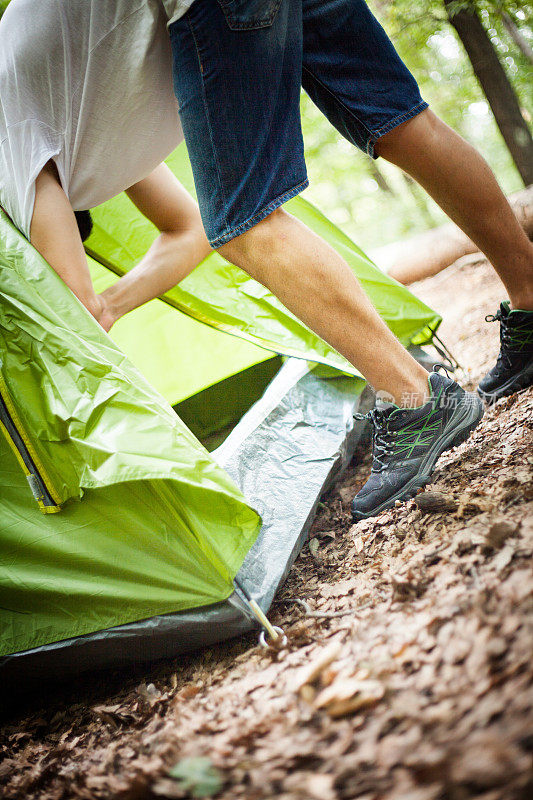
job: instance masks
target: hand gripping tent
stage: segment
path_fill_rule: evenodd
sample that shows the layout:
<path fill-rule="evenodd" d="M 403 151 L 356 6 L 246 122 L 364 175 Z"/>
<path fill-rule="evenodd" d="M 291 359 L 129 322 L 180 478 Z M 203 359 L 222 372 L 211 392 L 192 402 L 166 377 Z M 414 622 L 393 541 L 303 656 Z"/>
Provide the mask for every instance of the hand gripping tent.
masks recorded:
<path fill-rule="evenodd" d="M 368 400 L 364 380 L 348 363 L 288 312 L 270 292 L 214 252 L 189 277 L 163 297 L 128 315 L 107 335 L 4 214 L 0 212 L 0 674 L 4 691 L 52 676 L 56 678 L 90 668 L 124 664 L 177 654 L 251 629 L 250 598 L 265 612 L 303 543 L 322 492 L 350 459 L 360 432 L 353 422 L 353 412 Z M 333 245 L 345 257 L 388 325 L 406 346 L 429 342 L 441 319 L 406 289 L 382 274 L 345 235 L 304 199 L 296 198 L 288 209 Z M 98 291 L 129 270 L 157 235 L 124 195 L 94 210 L 95 229 L 87 243 L 89 263 Z M 167 162 L 183 182 L 191 182 L 186 152 L 182 145 Z M 230 425 L 236 425 L 222 444 L 210 454 L 197 438 L 215 434 Z"/>

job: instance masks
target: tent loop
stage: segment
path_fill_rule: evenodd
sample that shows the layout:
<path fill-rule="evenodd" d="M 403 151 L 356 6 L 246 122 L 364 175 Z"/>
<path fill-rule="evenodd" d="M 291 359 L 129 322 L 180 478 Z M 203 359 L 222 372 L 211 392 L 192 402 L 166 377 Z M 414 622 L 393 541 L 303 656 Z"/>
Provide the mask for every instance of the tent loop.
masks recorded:
<path fill-rule="evenodd" d="M 266 649 L 274 649 L 278 650 L 283 648 L 287 645 L 288 639 L 283 629 L 277 626 L 272 626 L 272 629 L 276 636 L 275 641 L 270 637 L 268 641 L 266 640 L 265 630 L 262 630 L 259 637 L 260 646 Z"/>

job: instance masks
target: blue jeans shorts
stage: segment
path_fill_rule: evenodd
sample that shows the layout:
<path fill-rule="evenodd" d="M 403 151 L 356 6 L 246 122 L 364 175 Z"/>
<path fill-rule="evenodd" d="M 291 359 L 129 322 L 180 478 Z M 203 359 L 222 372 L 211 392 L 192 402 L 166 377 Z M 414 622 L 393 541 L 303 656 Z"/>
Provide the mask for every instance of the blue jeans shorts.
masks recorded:
<path fill-rule="evenodd" d="M 211 246 L 216 248 L 246 231 L 308 185 L 300 118 L 299 99 L 301 86 L 342 135 L 373 158 L 376 139 L 427 108 L 416 82 L 363 0 L 195 0 L 187 13 L 170 26 L 174 88 L 191 163 L 204 227 Z"/>

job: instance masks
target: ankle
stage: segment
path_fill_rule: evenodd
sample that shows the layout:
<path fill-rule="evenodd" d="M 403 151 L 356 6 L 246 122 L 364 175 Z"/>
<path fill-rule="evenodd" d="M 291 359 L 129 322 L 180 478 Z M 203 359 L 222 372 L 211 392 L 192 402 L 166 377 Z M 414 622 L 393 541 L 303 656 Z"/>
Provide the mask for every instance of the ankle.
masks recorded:
<path fill-rule="evenodd" d="M 428 400 L 431 393 L 431 388 L 429 382 L 429 377 L 427 371 L 418 363 L 414 361 L 414 369 L 410 371 L 406 387 L 402 387 L 401 394 L 397 401 L 398 406 L 406 409 L 419 407 L 425 404 Z"/>
<path fill-rule="evenodd" d="M 411 409 L 419 407 L 428 402 L 430 394 L 428 382 L 426 380 L 412 388 L 403 392 L 397 402 L 397 405 L 402 408 Z"/>
<path fill-rule="evenodd" d="M 516 310 L 533 311 L 533 288 L 530 292 L 522 291 L 518 293 L 510 295 L 510 306 L 511 310 Z"/>
<path fill-rule="evenodd" d="M 430 392 L 427 373 L 423 369 L 423 374 L 408 382 L 402 381 L 402 384 L 395 387 L 393 391 L 389 389 L 383 389 L 376 392 L 377 398 L 385 402 L 391 402 L 401 408 L 415 408 L 420 406 L 427 402 L 430 396 Z"/>

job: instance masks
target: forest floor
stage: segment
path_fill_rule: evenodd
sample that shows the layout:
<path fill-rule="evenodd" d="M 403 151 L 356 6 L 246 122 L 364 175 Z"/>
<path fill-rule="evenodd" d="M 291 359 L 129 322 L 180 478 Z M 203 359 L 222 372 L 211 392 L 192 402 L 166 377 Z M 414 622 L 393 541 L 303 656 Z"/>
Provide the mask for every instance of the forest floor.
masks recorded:
<path fill-rule="evenodd" d="M 188 797 L 187 790 L 233 800 L 343 800 L 348 797 L 363 800 L 522 800 L 533 797 L 533 397 L 531 388 L 492 407 L 467 443 L 441 457 L 430 490 L 441 494 L 423 510 L 413 501 L 353 526 L 349 511 L 350 499 L 367 478 L 370 462 L 368 449 L 360 448 L 352 465 L 324 500 L 307 544 L 276 601 L 270 618 L 289 635 L 289 647 L 278 654 L 258 648 L 256 635 L 138 670 L 93 677 L 30 702 L 4 723 L 0 737 L 0 794 L 2 798 L 151 800 Z M 485 262 L 478 261 L 423 281 L 413 289 L 446 318 L 440 333 L 460 362 L 470 366 L 464 382 L 472 388 L 496 358 L 498 326 L 484 323 L 484 315 L 496 311 L 503 290 Z M 178 763 L 177 779 L 169 777 L 169 770 Z"/>

